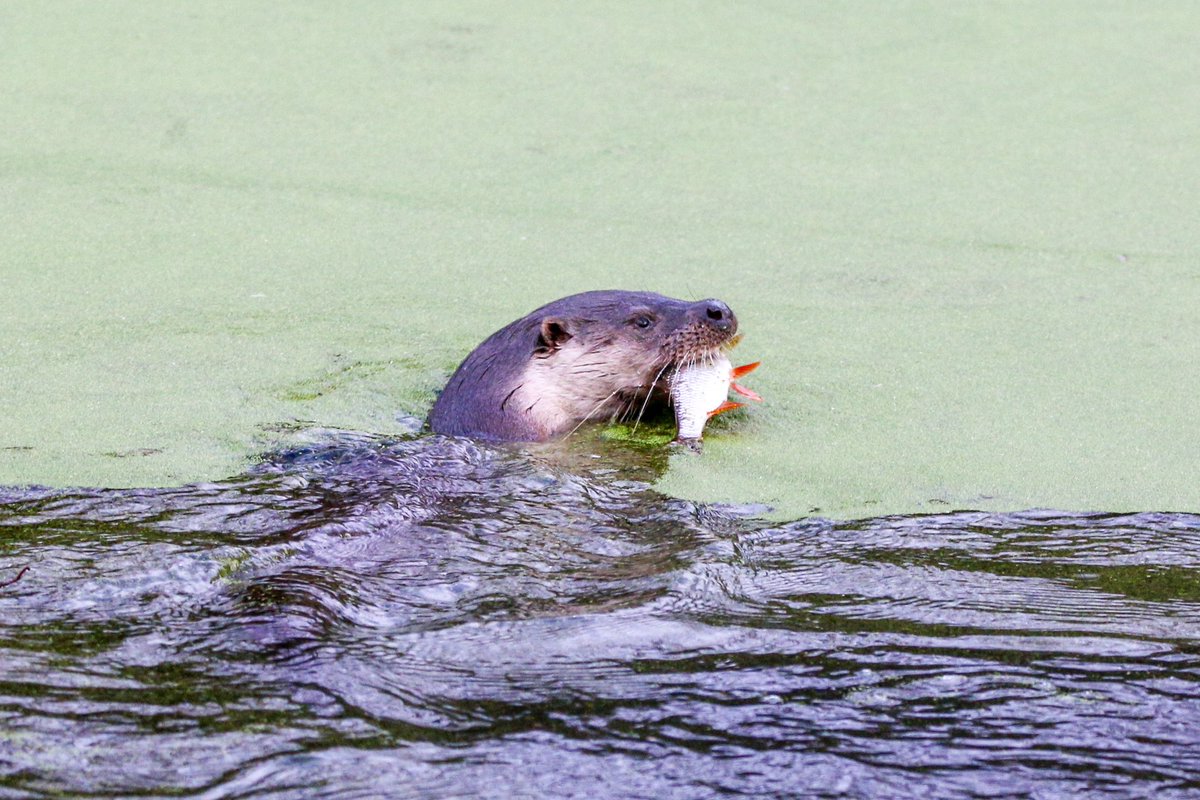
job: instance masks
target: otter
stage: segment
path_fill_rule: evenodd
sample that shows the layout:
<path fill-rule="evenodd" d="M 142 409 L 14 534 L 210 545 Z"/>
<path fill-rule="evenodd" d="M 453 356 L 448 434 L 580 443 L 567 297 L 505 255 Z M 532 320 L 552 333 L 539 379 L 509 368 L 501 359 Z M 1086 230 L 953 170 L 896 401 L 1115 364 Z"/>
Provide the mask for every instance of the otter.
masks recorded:
<path fill-rule="evenodd" d="M 551 302 L 495 332 L 469 354 L 453 374 L 429 413 L 429 427 L 436 433 L 494 441 L 544 441 L 565 436 L 587 421 L 643 412 L 666 401 L 664 375 L 677 366 L 712 355 L 737 332 L 737 318 L 726 304 L 714 298 L 691 302 L 647 292 L 604 290 L 580 293 Z"/>

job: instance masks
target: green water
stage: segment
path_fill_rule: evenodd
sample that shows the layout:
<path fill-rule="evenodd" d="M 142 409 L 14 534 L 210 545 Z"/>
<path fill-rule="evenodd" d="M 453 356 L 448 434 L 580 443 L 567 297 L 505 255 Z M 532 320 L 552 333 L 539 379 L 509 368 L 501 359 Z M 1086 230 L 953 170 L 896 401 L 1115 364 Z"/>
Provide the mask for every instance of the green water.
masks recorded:
<path fill-rule="evenodd" d="M 292 421 L 376 432 L 404 430 L 464 354 L 487 333 L 541 303 L 576 290 L 617 287 L 727 300 L 747 333 L 739 354 L 765 363 L 749 382 L 769 402 L 712 433 L 704 457 L 675 457 L 661 487 L 675 496 L 768 503 L 782 516 L 859 516 L 965 508 L 1200 509 L 1200 224 L 1200 51 L 1194 46 L 1200 11 L 1194 4 L 720 3 L 617 4 L 493 3 L 306 5 L 10 3 L 0 7 L 0 484 L 166 485 L 236 474 Z"/>

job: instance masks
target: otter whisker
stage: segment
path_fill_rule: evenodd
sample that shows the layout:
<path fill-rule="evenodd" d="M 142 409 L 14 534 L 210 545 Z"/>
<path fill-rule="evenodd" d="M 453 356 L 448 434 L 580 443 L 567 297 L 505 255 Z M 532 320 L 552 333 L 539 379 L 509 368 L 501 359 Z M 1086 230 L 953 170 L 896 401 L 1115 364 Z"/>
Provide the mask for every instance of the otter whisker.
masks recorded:
<path fill-rule="evenodd" d="M 574 434 L 582 425 L 592 419 L 596 412 L 598 411 L 622 389 L 616 389 L 594 406 L 563 438 L 567 438 Z"/>
<path fill-rule="evenodd" d="M 614 414 L 613 421 L 625 422 L 633 410 L 636 399 L 636 394 L 624 400 L 618 409 L 619 414 Z"/>
<path fill-rule="evenodd" d="M 658 372 L 648 388 L 646 395 L 633 427 L 633 432 L 636 433 L 637 429 L 644 414 L 651 396 L 658 381 L 669 366 L 671 362 L 667 362 Z"/>

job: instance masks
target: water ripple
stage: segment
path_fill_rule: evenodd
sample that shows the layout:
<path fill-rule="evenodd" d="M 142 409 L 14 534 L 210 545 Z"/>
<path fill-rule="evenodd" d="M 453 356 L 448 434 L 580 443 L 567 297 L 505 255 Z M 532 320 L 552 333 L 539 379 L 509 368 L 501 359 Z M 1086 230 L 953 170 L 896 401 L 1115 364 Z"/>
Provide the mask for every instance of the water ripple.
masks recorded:
<path fill-rule="evenodd" d="M 574 452 L 570 464 L 546 452 L 484 447 L 457 440 L 337 436 L 271 459 L 231 481 L 165 490 L 5 490 L 0 501 L 0 579 L 31 569 L 0 593 L 0 782 L 17 796 L 169 793 L 213 797 L 610 795 L 684 797 L 700 795 L 926 797 L 1192 796 L 1200 790 L 1200 516 L 1183 514 L 966 513 L 834 523 L 823 519 L 771 525 L 736 507 L 701 507 L 655 494 L 645 470 Z"/>

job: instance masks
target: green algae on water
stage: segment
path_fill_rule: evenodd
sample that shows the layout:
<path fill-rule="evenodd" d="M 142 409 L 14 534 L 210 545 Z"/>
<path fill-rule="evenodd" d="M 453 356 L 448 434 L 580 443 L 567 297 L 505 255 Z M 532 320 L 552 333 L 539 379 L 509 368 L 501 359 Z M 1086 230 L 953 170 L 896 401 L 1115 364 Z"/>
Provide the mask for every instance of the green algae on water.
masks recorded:
<path fill-rule="evenodd" d="M 646 289 L 692 299 L 718 295 L 734 308 L 748 337 L 739 350 L 763 361 L 754 386 L 768 399 L 727 435 L 710 436 L 703 458 L 675 459 L 659 486 L 680 497 L 773 505 L 779 515 L 857 516 L 963 508 L 1200 509 L 1200 317 L 1200 149 L 1200 51 L 1178 33 L 1200 24 L 1200 10 L 1185 2 L 1099 9 L 1092 3 L 966 5 L 930 1 L 885 8 L 822 4 L 579 6 L 537 1 L 505 5 L 307 7 L 286 15 L 268 3 L 193 7 L 5 4 L 0 79 L 6 110 L 0 209 L 6 219 L 0 289 L 0 484 L 171 485 L 235 474 L 256 457 L 264 427 L 299 420 L 345 429 L 405 434 L 460 359 L 489 332 L 552 298 L 592 288 Z"/>

